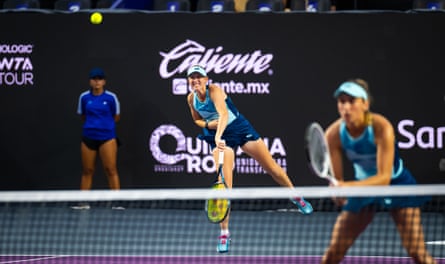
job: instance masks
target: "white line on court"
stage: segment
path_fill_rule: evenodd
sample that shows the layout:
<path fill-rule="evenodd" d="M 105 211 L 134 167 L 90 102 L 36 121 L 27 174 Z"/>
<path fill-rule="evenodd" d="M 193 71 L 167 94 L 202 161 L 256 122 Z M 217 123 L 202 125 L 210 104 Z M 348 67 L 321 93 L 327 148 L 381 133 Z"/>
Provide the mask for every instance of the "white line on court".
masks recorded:
<path fill-rule="evenodd" d="M 430 241 L 426 242 L 426 244 L 431 245 L 445 245 L 445 240 L 443 241 Z"/>
<path fill-rule="evenodd" d="M 49 259 L 53 259 L 58 258 L 65 257 L 67 256 L 48 256 L 46 257 L 40 257 L 28 259 L 24 259 L 18 260 L 8 261 L 0 262 L 0 264 L 4 264 L 19 263 L 31 262 L 43 260 Z"/>

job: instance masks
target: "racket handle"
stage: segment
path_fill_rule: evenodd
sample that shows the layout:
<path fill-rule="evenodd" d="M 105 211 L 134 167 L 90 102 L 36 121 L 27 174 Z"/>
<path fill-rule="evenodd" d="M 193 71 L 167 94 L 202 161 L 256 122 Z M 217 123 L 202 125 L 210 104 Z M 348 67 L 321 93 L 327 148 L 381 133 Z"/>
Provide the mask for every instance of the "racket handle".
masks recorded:
<path fill-rule="evenodd" d="M 223 164 L 224 162 L 224 149 L 222 152 L 220 149 L 218 159 L 218 164 Z M 225 141 L 224 140 L 220 140 L 223 141 L 225 144 Z"/>
<path fill-rule="evenodd" d="M 331 177 L 330 179 L 331 183 L 335 186 L 338 186 L 338 182 L 335 177 Z"/>

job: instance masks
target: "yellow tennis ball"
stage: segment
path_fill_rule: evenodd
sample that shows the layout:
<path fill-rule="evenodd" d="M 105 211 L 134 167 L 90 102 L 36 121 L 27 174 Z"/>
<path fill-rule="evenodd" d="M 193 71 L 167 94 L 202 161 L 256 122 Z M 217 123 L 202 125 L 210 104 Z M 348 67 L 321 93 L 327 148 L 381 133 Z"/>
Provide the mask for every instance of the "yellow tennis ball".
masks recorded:
<path fill-rule="evenodd" d="M 90 18 L 90 22 L 93 24 L 98 24 L 102 23 L 103 18 L 101 13 L 97 12 L 95 12 L 91 14 Z"/>

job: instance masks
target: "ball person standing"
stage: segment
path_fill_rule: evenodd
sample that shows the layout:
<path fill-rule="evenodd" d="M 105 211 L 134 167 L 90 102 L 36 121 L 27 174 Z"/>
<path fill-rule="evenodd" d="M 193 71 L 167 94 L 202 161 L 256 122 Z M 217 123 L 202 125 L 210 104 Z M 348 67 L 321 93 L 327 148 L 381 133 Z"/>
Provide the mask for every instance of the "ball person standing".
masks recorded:
<path fill-rule="evenodd" d="M 120 181 L 117 168 L 117 157 L 118 141 L 116 135 L 115 123 L 119 121 L 120 117 L 120 103 L 116 94 L 105 89 L 106 81 L 104 71 L 100 68 L 92 68 L 89 74 L 89 81 L 90 89 L 80 94 L 77 111 L 83 123 L 81 146 L 81 162 L 82 160 L 81 190 L 91 190 L 97 154 L 101 159 L 104 170 L 107 177 L 110 189 L 116 190 L 120 190 Z"/>

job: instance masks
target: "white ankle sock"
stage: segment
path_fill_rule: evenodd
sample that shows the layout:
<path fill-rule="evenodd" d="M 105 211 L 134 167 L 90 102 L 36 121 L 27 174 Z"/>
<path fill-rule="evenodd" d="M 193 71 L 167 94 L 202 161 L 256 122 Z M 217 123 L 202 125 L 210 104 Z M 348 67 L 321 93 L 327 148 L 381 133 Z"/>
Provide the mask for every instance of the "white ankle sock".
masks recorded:
<path fill-rule="evenodd" d="M 228 229 L 221 229 L 221 236 L 225 235 L 228 236 L 229 236 L 230 233 Z"/>

